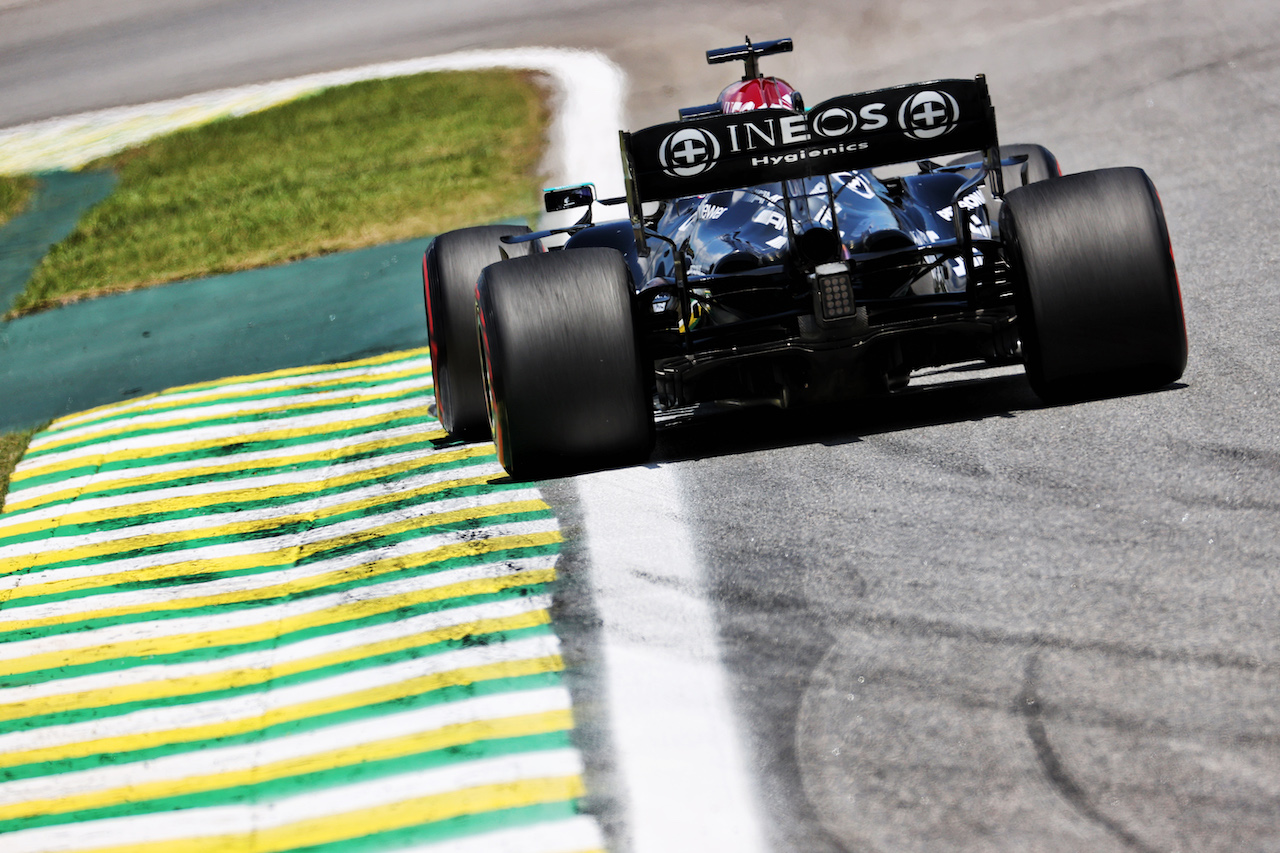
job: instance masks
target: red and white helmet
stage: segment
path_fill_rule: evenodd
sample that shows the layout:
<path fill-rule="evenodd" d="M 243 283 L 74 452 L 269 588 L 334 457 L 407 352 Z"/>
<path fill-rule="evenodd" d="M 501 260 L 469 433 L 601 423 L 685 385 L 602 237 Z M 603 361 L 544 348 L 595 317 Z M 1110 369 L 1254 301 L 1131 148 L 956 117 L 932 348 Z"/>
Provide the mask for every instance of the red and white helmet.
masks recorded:
<path fill-rule="evenodd" d="M 803 105 L 799 93 L 781 78 L 760 76 L 741 80 L 726 87 L 721 93 L 717 101 L 722 113 L 732 114 L 766 108 L 780 108 L 790 110 L 803 111 Z"/>

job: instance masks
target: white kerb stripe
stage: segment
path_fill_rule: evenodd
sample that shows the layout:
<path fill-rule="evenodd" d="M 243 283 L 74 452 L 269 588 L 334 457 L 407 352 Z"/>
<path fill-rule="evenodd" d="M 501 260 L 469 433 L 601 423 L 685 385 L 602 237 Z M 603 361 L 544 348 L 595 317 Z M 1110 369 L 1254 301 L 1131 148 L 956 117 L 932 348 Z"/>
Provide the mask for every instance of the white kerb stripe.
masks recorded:
<path fill-rule="evenodd" d="M 0 690 L 0 704 L 7 705 L 33 702 L 55 696 L 72 696 L 98 690 L 109 690 L 151 683 L 157 684 L 233 672 L 243 673 L 279 667 L 380 642 L 402 638 L 482 619 L 502 618 L 547 608 L 548 600 L 537 595 L 489 604 L 452 608 L 364 628 L 344 631 L 340 629 L 300 642 L 283 644 L 272 648 L 189 663 L 163 664 L 126 668 L 78 677 L 56 678 Z M 495 577 L 510 573 L 491 565 L 487 572 Z M 541 607 L 524 606 L 534 601 L 541 602 Z"/>
<path fill-rule="evenodd" d="M 429 553 L 439 547 L 458 543 L 456 535 L 417 538 L 368 551 L 345 554 L 341 557 L 273 571 L 183 585 L 176 589 L 144 589 L 94 595 L 68 600 L 22 606 L 11 602 L 0 614 L 9 618 L 0 620 L 0 631 L 14 630 L 14 625 L 27 625 L 33 620 L 112 611 L 137 606 L 153 606 L 157 600 L 169 602 L 255 590 L 278 585 L 299 586 L 305 579 L 400 558 Z M 557 528 L 552 518 L 490 526 L 484 529 L 489 537 L 524 536 L 548 533 Z M 514 559 L 491 558 L 488 562 L 507 562 L 515 572 L 544 568 L 554 563 L 554 556 L 537 556 Z M 426 571 L 434 571 L 428 566 L 423 566 Z"/>
<path fill-rule="evenodd" d="M 125 401 L 85 412 L 59 418 L 49 430 L 33 439 L 54 440 L 79 430 L 89 430 L 109 423 L 109 419 L 135 412 L 145 412 L 154 407 L 167 407 L 181 404 L 185 401 L 250 393 L 273 393 L 301 386 L 336 380 L 375 380 L 381 374 L 414 371 L 422 371 L 430 384 L 430 362 L 425 356 L 379 365 L 310 373 L 286 377 L 246 377 L 243 382 L 165 391 L 147 397 Z"/>
<path fill-rule="evenodd" d="M 315 792 L 259 804 L 187 810 L 34 829 L 4 835 L 4 853 L 69 853 L 90 845 L 94 848 L 167 841 L 174 841 L 177 851 L 183 838 L 244 835 L 296 823 L 479 786 L 514 783 L 534 779 L 579 776 L 583 768 L 576 750 L 561 749 L 465 762 L 453 766 Z"/>
<path fill-rule="evenodd" d="M 332 700 L 361 691 L 392 685 L 404 680 L 485 665 L 533 660 L 558 655 L 559 645 L 553 636 L 548 635 L 435 655 L 417 662 L 407 661 L 368 670 L 326 678 L 293 687 L 249 693 L 234 697 L 190 704 L 145 709 L 128 714 L 59 726 L 49 726 L 4 734 L 0 743 L 6 752 L 49 748 L 110 738 L 225 724 L 235 721 L 261 717 L 293 706 Z"/>
<path fill-rule="evenodd" d="M 415 508 L 397 509 L 355 520 L 348 520 L 305 530 L 252 539 L 237 539 L 221 544 L 197 545 L 198 539 L 186 544 L 193 547 L 177 548 L 136 557 L 105 555 L 104 563 L 85 566 L 72 565 L 31 574 L 0 576 L 0 589 L 30 586 L 67 577 L 95 576 L 107 572 L 121 572 L 137 568 L 162 566 L 204 559 L 219 560 L 238 555 L 266 554 L 291 548 L 336 541 L 349 536 L 367 534 L 377 526 L 395 525 L 416 520 L 427 514 L 422 506 Z M 53 563 L 69 560 L 63 549 L 71 548 L 73 537 L 10 544 L 0 549 L 0 560 L 28 558 L 30 565 L 40 557 L 50 558 L 40 562 Z M 508 497 L 510 493 L 493 491 L 429 502 L 432 514 L 486 507 L 498 507 L 521 499 Z M 78 540 L 78 544 L 89 546 L 96 544 L 89 535 Z M 485 476 L 485 471 L 478 470 L 475 476 Z M 421 529 L 431 529 L 431 524 L 422 524 Z"/>
<path fill-rule="evenodd" d="M 205 470 L 233 464 L 249 469 L 255 463 L 266 463 L 307 454 L 309 445 L 305 443 L 263 450 L 236 454 L 232 460 L 211 457 L 196 461 L 188 460 L 158 464 L 147 464 L 58 480 L 37 486 L 20 481 L 11 485 L 7 505 L 12 509 L 18 502 L 27 503 L 51 495 L 82 490 L 92 485 L 95 491 L 105 490 L 115 483 L 149 475 L 170 474 L 190 471 L 194 476 Z M 385 429 L 375 429 L 315 442 L 321 446 L 312 451 L 316 458 L 340 458 L 345 450 L 355 446 L 375 443 L 432 431 L 432 427 L 421 424 L 408 424 Z M 42 465 L 31 465 L 28 469 L 45 467 Z"/>
<path fill-rule="evenodd" d="M 26 779 L 0 784 L 0 807 L 36 800 L 56 799 L 112 789 L 251 770 L 269 764 L 431 732 L 450 726 L 567 710 L 571 707 L 568 692 L 563 687 L 533 691 L 496 695 L 437 705 L 377 718 L 375 724 L 362 720 L 309 732 L 242 745 L 200 750 L 199 754 L 183 753 L 149 760 Z"/>
<path fill-rule="evenodd" d="M 111 645 L 163 640 L 170 638 L 268 626 L 290 619 L 301 619 L 336 608 L 344 608 L 355 619 L 368 612 L 368 608 L 351 606 L 379 602 L 383 607 L 400 605 L 403 596 L 462 583 L 500 578 L 519 578 L 522 573 L 505 563 L 478 564 L 410 578 L 398 578 L 393 574 L 381 583 L 259 608 L 248 608 L 215 615 L 206 615 L 115 625 L 95 630 L 70 633 L 0 644 L 0 660 L 21 660 L 30 655 L 66 654 L 61 666 L 75 665 L 75 650 L 91 650 Z M 0 697 L 31 689 L 66 683 L 75 679 L 58 679 L 35 685 L 0 690 Z M 328 636 L 340 636 L 346 632 L 340 622 L 332 625 Z M 280 649 L 291 648 L 293 644 L 287 644 Z"/>
<path fill-rule="evenodd" d="M 346 485 L 345 490 L 313 498 L 274 503 L 264 508 L 211 512 L 170 518 L 145 524 L 108 529 L 94 528 L 91 523 L 79 522 L 92 529 L 80 535 L 46 537 L 0 547 L 0 558 L 64 551 L 146 536 L 168 536 L 181 533 L 203 533 L 210 537 L 220 536 L 227 525 L 260 522 L 259 530 L 269 530 L 273 520 L 303 516 L 379 498 L 494 473 L 484 463 L 471 468 L 455 468 L 428 470 L 396 481 L 392 487 L 383 482 Z M 360 526 L 366 528 L 387 523 L 387 519 L 421 517 L 425 506 L 438 513 L 481 503 L 470 497 L 435 501 L 422 499 L 422 506 L 411 510 L 398 510 L 367 516 Z M 320 526 L 309 530 L 309 539 L 314 540 L 328 534 L 328 527 Z M 251 492 L 237 497 L 240 504 L 255 500 Z M 321 481 L 312 492 L 324 487 Z M 78 513 L 78 507 L 68 508 Z"/>
<path fill-rule="evenodd" d="M 605 849 L 605 841 L 595 820 L 585 815 L 565 820 L 494 832 L 436 843 L 403 848 L 402 853 L 578 853 Z"/>

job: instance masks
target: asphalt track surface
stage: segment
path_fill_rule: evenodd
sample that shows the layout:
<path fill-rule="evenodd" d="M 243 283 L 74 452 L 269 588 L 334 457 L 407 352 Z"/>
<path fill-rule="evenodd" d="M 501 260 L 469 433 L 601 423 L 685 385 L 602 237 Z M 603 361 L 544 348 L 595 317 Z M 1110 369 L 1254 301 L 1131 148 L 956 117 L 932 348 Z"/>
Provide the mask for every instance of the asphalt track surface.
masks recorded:
<path fill-rule="evenodd" d="M 728 75 L 701 64 L 701 50 L 753 37 L 795 36 L 798 52 L 765 65 L 797 85 L 811 102 L 843 91 L 941 76 L 989 75 L 1004 140 L 1046 143 L 1070 172 L 1119 164 L 1145 167 L 1162 193 L 1181 276 L 1192 359 L 1182 382 L 1158 393 L 1044 408 L 1017 372 L 972 380 L 961 374 L 890 403 L 790 415 L 749 414 L 666 432 L 654 460 L 672 472 L 688 541 L 703 570 L 762 822 L 774 850 L 1280 850 L 1280 625 L 1276 618 L 1280 536 L 1280 367 L 1274 224 L 1280 214 L 1280 8 L 1269 2 L 947 3 L 757 5 L 579 2 L 540 3 L 536 19 L 515 3 L 327 2 L 116 2 L 0 2 L 0 125 L 282 76 L 466 48 L 542 44 L 601 48 L 631 75 L 630 125 L 674 118 L 676 107 L 710 100 Z M 591 681 L 592 602 L 584 597 L 563 614 L 582 630 L 583 682 Z M 547 490 L 570 532 L 580 510 L 573 482 Z M 560 568 L 590 588 L 589 555 L 579 549 Z"/>

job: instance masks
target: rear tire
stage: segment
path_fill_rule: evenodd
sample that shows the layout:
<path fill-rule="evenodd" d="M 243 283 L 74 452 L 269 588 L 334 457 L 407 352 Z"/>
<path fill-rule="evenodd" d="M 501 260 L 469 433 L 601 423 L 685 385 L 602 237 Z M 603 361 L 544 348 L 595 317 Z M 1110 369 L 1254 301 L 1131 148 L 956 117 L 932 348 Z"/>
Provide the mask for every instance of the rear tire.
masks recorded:
<path fill-rule="evenodd" d="M 1087 172 L 1015 189 L 1008 193 L 1002 210 L 1000 230 L 1006 246 L 1017 299 L 1018 320 L 1029 380 L 1037 395 L 1049 403 L 1166 387 L 1179 378 L 1186 367 L 1187 345 L 1180 292 L 1165 219 L 1153 184 L 1141 169 L 1123 168 Z"/>
<path fill-rule="evenodd" d="M 503 236 L 528 234 L 530 230 L 525 226 L 497 225 L 462 229 L 438 235 L 428 248 L 423 261 L 424 287 L 437 415 L 445 431 L 456 437 L 482 439 L 488 436 L 488 421 L 475 320 L 475 287 L 484 266 L 503 260 L 503 250 L 512 257 L 529 254 L 531 243 L 504 245 L 498 239 Z"/>
<path fill-rule="evenodd" d="M 535 255 L 488 267 L 482 274 L 478 286 L 481 349 L 488 395 L 490 423 L 500 462 L 512 476 L 524 479 L 567 474 L 592 468 L 640 462 L 651 452 L 654 441 L 652 397 L 640 357 L 632 311 L 633 286 L 626 261 L 617 250 L 592 247 Z"/>

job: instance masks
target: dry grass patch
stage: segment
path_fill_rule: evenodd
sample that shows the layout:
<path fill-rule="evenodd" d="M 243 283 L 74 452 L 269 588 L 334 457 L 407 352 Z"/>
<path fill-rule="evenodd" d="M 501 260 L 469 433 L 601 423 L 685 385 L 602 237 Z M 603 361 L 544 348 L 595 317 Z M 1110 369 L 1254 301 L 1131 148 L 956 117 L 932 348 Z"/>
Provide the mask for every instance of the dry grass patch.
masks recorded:
<path fill-rule="evenodd" d="M 200 276 L 236 271 L 437 233 L 460 226 L 534 215 L 537 211 L 540 164 L 548 115 L 543 93 L 529 73 L 498 70 L 475 72 L 446 72 L 367 82 L 334 89 L 266 111 L 177 133 L 92 165 L 117 169 L 121 181 L 111 197 L 88 213 L 72 235 L 52 250 L 14 306 L 12 317 L 96 295 Z"/>
<path fill-rule="evenodd" d="M 31 439 L 43 426 L 26 431 L 9 433 L 0 433 L 0 508 L 2 508 L 8 491 L 10 479 L 17 465 L 25 453 Z"/>
<path fill-rule="evenodd" d="M 34 179 L 22 176 L 10 176 L 0 175 L 0 226 L 15 216 L 24 208 L 34 186 Z"/>

